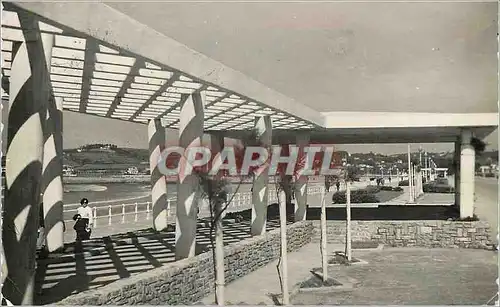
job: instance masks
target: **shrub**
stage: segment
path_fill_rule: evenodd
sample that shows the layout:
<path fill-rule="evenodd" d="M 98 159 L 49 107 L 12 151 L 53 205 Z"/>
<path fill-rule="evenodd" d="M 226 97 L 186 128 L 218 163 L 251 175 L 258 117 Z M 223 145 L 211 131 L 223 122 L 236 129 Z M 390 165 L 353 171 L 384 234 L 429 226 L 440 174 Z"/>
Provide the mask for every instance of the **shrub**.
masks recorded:
<path fill-rule="evenodd" d="M 461 221 L 468 222 L 475 221 L 479 221 L 479 219 L 476 214 L 475 215 L 474 213 L 472 217 L 458 218 L 452 219 L 455 221 Z"/>
<path fill-rule="evenodd" d="M 450 186 L 441 185 L 429 184 L 425 184 L 424 183 L 423 188 L 424 193 L 454 193 L 454 188 Z"/>
<path fill-rule="evenodd" d="M 355 190 L 351 192 L 351 203 L 378 203 L 380 202 L 376 196 L 372 192 L 368 192 L 365 188 L 361 190 Z M 341 191 L 343 192 L 338 192 L 334 193 L 332 199 L 333 203 L 338 204 L 345 204 L 346 202 L 346 195 L 345 191 Z"/>
<path fill-rule="evenodd" d="M 489 178 L 495 177 L 495 174 L 493 173 L 487 173 L 486 172 L 485 177 L 491 177 Z"/>
<path fill-rule="evenodd" d="M 397 187 L 393 187 L 392 190 L 398 192 L 404 191 L 405 190 L 401 187 L 399 186 Z"/>
<path fill-rule="evenodd" d="M 369 193 L 371 193 L 375 194 L 381 191 L 381 187 L 380 186 L 368 185 L 364 190 Z"/>
<path fill-rule="evenodd" d="M 409 186 L 409 180 L 403 180 L 399 182 L 398 185 L 399 186 Z"/>
<path fill-rule="evenodd" d="M 389 186 L 382 186 L 381 185 L 380 190 L 385 191 L 393 191 L 393 187 Z"/>

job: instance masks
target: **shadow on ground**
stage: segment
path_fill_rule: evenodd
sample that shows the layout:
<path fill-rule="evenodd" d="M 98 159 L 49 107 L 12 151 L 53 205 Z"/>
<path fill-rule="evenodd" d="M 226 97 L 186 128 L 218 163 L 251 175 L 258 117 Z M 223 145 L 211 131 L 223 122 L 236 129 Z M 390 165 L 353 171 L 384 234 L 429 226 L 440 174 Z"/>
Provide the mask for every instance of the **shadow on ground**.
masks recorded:
<path fill-rule="evenodd" d="M 170 224 L 167 230 L 159 232 L 152 229 L 147 229 L 99 238 L 84 242 L 79 245 L 75 243 L 65 245 L 65 250 L 57 254 L 52 254 L 46 259 L 38 259 L 37 264 L 36 278 L 37 295 L 34 303 L 38 305 L 55 303 L 73 294 L 87 290 L 98 288 L 120 279 L 129 277 L 134 274 L 160 267 L 175 261 L 175 227 Z M 224 224 L 224 244 L 226 245 L 238 242 L 251 237 L 250 232 L 250 217 L 243 212 L 243 216 L 236 213 L 239 222 L 234 221 L 235 214 L 228 215 Z M 196 255 L 211 250 L 210 230 L 209 223 L 199 223 L 197 231 L 196 244 Z M 271 205 L 268 209 L 268 215 L 267 230 L 277 229 L 279 225 L 277 205 Z"/>

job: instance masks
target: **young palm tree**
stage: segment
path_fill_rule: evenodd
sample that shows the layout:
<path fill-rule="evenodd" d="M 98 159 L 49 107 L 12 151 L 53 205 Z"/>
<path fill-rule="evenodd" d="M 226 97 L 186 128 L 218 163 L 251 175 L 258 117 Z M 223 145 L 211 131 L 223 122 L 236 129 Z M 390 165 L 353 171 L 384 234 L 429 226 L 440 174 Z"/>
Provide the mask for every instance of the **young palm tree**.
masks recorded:
<path fill-rule="evenodd" d="M 239 180 L 233 192 L 232 189 L 232 182 L 227 171 L 220 171 L 215 175 L 209 174 L 209 169 L 202 167 L 193 170 L 199 181 L 199 186 L 201 198 L 207 200 L 210 213 L 210 241 L 213 259 L 214 273 L 215 302 L 222 307 L 224 304 L 224 261 L 223 228 L 222 219 L 225 212 L 235 196 L 239 191 L 242 183 L 254 176 L 255 167 L 250 169 L 248 175 L 243 176 L 239 173 Z M 243 146 L 235 149 L 236 166 L 238 170 L 241 169 L 244 153 L 248 146 L 256 146 L 256 138 L 253 132 L 248 139 L 243 142 Z"/>

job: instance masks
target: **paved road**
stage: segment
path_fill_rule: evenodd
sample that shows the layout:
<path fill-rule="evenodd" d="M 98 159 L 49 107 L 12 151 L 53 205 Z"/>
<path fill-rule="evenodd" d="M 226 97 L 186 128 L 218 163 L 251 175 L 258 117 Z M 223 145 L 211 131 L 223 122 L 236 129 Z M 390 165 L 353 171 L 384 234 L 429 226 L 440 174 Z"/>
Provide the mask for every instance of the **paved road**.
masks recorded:
<path fill-rule="evenodd" d="M 475 204 L 475 213 L 480 219 L 488 221 L 491 226 L 492 232 L 495 237 L 498 232 L 498 180 L 494 178 L 489 178 L 475 177 L 475 195 L 476 199 Z"/>

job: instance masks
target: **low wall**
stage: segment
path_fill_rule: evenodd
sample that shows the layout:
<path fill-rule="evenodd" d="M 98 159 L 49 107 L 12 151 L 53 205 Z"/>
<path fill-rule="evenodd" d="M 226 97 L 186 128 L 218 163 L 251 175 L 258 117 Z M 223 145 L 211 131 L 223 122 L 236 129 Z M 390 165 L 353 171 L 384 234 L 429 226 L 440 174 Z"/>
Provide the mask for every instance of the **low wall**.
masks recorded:
<path fill-rule="evenodd" d="M 73 177 L 63 176 L 63 183 L 70 184 L 94 184 L 117 183 L 145 183 L 149 184 L 152 178 L 148 175 L 124 175 L 122 176 L 106 176 L 102 177 L 96 176 L 95 177 L 89 176 L 88 177 L 82 176 L 77 176 Z"/>
<path fill-rule="evenodd" d="M 86 291 L 69 297 L 59 302 L 57 305 L 178 305 L 195 303 L 213 291 L 213 268 L 212 253 L 208 252 L 189 259 L 181 260 L 147 272 L 137 274 L 125 279 L 117 281 L 98 289 Z M 261 267 L 278 258 L 280 254 L 280 229 L 275 229 L 262 236 L 253 237 L 225 247 L 225 273 L 226 283 L 233 281 Z M 310 220 L 289 225 L 287 231 L 288 251 L 294 251 L 311 241 L 314 231 L 313 224 Z"/>
<path fill-rule="evenodd" d="M 492 242 L 492 238 L 489 223 L 482 221 L 465 222 L 453 221 L 423 220 L 425 221 L 351 221 L 351 237 L 353 242 L 357 242 L 375 241 L 389 246 L 398 247 L 404 246 L 408 247 L 412 246 L 417 247 L 438 247 L 449 248 L 453 247 L 468 248 L 487 248 Z M 346 235 L 346 221 L 327 221 L 327 239 L 329 243 L 345 243 Z M 313 240 L 319 242 L 320 238 L 320 221 L 314 221 L 315 231 Z"/>

